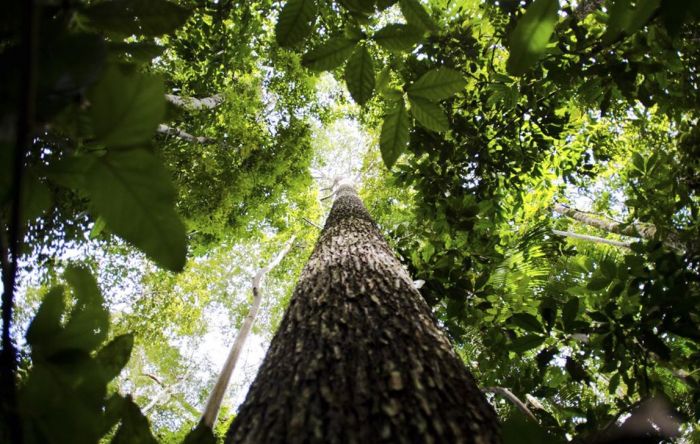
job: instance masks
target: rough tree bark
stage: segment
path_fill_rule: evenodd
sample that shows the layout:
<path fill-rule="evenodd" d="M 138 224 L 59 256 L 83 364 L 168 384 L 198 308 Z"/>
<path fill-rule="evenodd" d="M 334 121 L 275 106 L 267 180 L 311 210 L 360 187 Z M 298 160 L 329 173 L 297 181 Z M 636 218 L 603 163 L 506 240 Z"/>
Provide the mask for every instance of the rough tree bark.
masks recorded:
<path fill-rule="evenodd" d="M 345 185 L 338 188 L 335 202 L 313 253 L 303 271 L 288 308 L 256 378 L 227 435 L 228 443 L 478 443 L 498 443 L 499 439 L 495 414 L 444 334 L 438 327 L 429 307 L 414 287 L 410 278 L 383 238 L 352 187 Z"/>

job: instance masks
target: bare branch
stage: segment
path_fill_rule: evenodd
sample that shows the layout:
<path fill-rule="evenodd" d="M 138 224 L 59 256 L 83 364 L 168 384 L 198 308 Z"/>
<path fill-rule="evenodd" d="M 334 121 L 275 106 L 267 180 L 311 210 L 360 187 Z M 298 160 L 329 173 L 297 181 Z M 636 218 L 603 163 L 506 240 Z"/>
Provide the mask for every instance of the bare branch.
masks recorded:
<path fill-rule="evenodd" d="M 169 126 L 164 124 L 160 124 L 157 129 L 157 132 L 163 134 L 176 137 L 189 142 L 194 143 L 209 144 L 214 143 L 214 140 L 206 137 L 200 136 L 201 137 L 194 136 L 182 130 L 175 128 Z"/>
<path fill-rule="evenodd" d="M 165 97 L 168 102 L 176 106 L 189 110 L 213 109 L 221 104 L 224 100 L 223 95 L 217 94 L 213 96 L 199 99 L 192 97 L 184 97 L 171 94 L 166 94 Z"/>
<path fill-rule="evenodd" d="M 624 224 L 603 216 L 592 216 L 588 213 L 560 204 L 556 204 L 552 207 L 555 212 L 573 219 L 584 224 L 606 231 L 624 236 L 640 238 L 651 240 L 656 239 L 657 235 L 657 227 L 652 224 L 644 224 L 638 223 Z M 666 246 L 674 250 L 682 252 L 686 250 L 686 248 L 675 233 L 670 233 L 662 240 Z"/>
<path fill-rule="evenodd" d="M 508 389 L 500 387 L 488 387 L 481 390 L 484 391 L 482 392 L 499 394 L 503 396 L 507 399 L 529 418 L 536 423 L 540 423 L 534 415 L 524 403 Z"/>
<path fill-rule="evenodd" d="M 629 248 L 632 243 L 631 241 L 618 241 L 595 236 L 587 235 L 573 232 L 556 230 L 552 230 L 552 233 L 556 235 L 584 240 L 598 243 L 602 243 L 618 247 Z"/>

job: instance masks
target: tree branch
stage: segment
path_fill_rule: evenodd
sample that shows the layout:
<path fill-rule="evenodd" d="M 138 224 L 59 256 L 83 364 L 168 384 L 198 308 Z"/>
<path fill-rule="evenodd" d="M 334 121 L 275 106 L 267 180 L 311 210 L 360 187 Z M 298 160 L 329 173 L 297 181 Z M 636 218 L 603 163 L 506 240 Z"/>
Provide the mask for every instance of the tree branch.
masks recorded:
<path fill-rule="evenodd" d="M 214 140 L 206 137 L 201 136 L 197 137 L 190 134 L 182 130 L 175 128 L 169 126 L 164 124 L 160 124 L 157 129 L 157 132 L 166 135 L 173 136 L 179 138 L 188 142 L 194 143 L 209 144 L 214 143 Z"/>
<path fill-rule="evenodd" d="M 655 240 L 657 233 L 657 227 L 651 224 L 642 224 L 638 223 L 628 224 L 623 224 L 604 217 L 593 217 L 588 213 L 560 204 L 555 204 L 552 209 L 557 213 L 571 218 L 582 223 L 608 232 L 630 237 L 642 238 L 649 240 Z M 670 233 L 661 241 L 668 247 L 677 251 L 685 251 L 686 248 L 678 238 L 677 234 Z"/>
<path fill-rule="evenodd" d="M 179 107 L 189 110 L 213 109 L 223 103 L 224 99 L 223 95 L 219 94 L 209 97 L 202 98 L 200 99 L 192 97 L 184 97 L 171 94 L 166 94 L 165 97 L 167 102 Z"/>
<path fill-rule="evenodd" d="M 251 330 L 261 303 L 262 298 L 261 285 L 268 272 L 278 265 L 291 249 L 296 237 L 295 235 L 290 238 L 282 249 L 277 254 L 268 265 L 258 270 L 252 280 L 253 301 L 249 312 L 245 318 L 231 348 L 228 356 L 221 372 L 216 382 L 201 418 L 200 422 L 212 429 L 218 415 L 224 395 L 228 387 L 231 376 L 234 370 L 243 347 Z"/>
<path fill-rule="evenodd" d="M 508 389 L 500 387 L 488 387 L 481 390 L 486 393 L 492 393 L 499 394 L 503 396 L 507 399 L 514 405 L 523 413 L 530 419 L 536 423 L 540 423 L 534 415 L 524 403 Z"/>
<path fill-rule="evenodd" d="M 552 230 L 552 233 L 556 235 L 584 240 L 598 243 L 602 243 L 618 247 L 626 248 L 630 248 L 632 242 L 628 241 L 618 241 L 595 236 L 581 234 L 573 232 L 556 230 Z"/>

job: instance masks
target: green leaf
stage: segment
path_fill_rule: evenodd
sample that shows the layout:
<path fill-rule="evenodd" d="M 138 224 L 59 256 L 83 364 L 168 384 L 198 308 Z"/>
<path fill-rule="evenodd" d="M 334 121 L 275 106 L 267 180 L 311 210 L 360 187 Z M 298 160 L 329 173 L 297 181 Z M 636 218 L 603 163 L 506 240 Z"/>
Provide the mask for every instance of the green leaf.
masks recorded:
<path fill-rule="evenodd" d="M 509 55 L 506 66 L 507 70 L 510 74 L 519 76 L 525 73 L 531 66 L 535 64 L 544 53 L 559 17 L 558 13 L 559 5 L 558 0 L 535 0 L 527 9 L 525 13 L 519 20 L 515 28 L 510 36 Z"/>
<path fill-rule="evenodd" d="M 127 55 L 129 56 L 129 60 L 132 60 L 138 63 L 148 64 L 155 58 L 161 55 L 165 49 L 165 47 L 152 42 L 144 41 L 140 42 L 132 42 L 128 43 L 122 42 L 109 42 L 108 47 L 111 51 Z"/>
<path fill-rule="evenodd" d="M 412 50 L 416 44 L 422 40 L 423 34 L 422 29 L 414 26 L 401 24 L 389 24 L 376 32 L 372 37 L 375 42 L 387 50 L 394 52 L 402 52 Z"/>
<path fill-rule="evenodd" d="M 605 259 L 600 262 L 600 269 L 603 275 L 610 280 L 614 279 L 617 274 L 617 266 L 613 260 L 609 259 Z"/>
<path fill-rule="evenodd" d="M 658 355 L 661 360 L 665 361 L 669 361 L 671 358 L 671 351 L 670 349 L 659 336 L 650 331 L 646 331 L 642 333 L 642 339 L 644 347 Z"/>
<path fill-rule="evenodd" d="M 631 0 L 613 0 L 612 4 L 609 8 L 607 25 L 606 30 L 601 39 L 606 44 L 612 42 L 623 33 L 627 35 L 631 35 L 646 24 L 661 4 L 661 0 L 651 0 L 637 1 L 633 4 Z"/>
<path fill-rule="evenodd" d="M 544 336 L 533 334 L 520 337 L 512 341 L 509 346 L 509 350 L 510 350 L 516 353 L 521 353 L 535 348 L 540 346 L 544 342 L 546 338 Z"/>
<path fill-rule="evenodd" d="M 339 66 L 352 54 L 357 41 L 343 37 L 333 37 L 320 46 L 304 54 L 302 58 L 302 64 L 310 69 L 317 71 L 323 71 L 335 69 Z"/>
<path fill-rule="evenodd" d="M 88 172 L 94 164 L 96 157 L 89 155 L 76 155 L 62 159 L 49 165 L 46 172 L 50 180 L 64 187 L 75 189 L 86 189 L 86 184 L 85 179 Z"/>
<path fill-rule="evenodd" d="M 375 77 L 373 61 L 371 55 L 365 46 L 357 46 L 347 63 L 345 69 L 345 80 L 352 97 L 358 104 L 363 105 L 372 97 L 375 85 Z"/>
<path fill-rule="evenodd" d="M 113 33 L 127 37 L 133 34 L 141 34 L 154 37 L 171 33 L 184 24 L 191 15 L 192 11 L 172 2 L 164 0 L 105 0 L 107 1 L 96 2 L 81 12 L 90 20 L 93 27 L 98 30 Z"/>
<path fill-rule="evenodd" d="M 437 68 L 427 72 L 409 87 L 407 91 L 409 97 L 419 97 L 434 101 L 438 101 L 449 97 L 464 89 L 466 85 L 466 81 L 460 73 L 450 68 Z"/>
<path fill-rule="evenodd" d="M 61 318 L 65 309 L 64 287 L 58 286 L 49 290 L 45 296 L 36 314 L 32 320 L 27 330 L 26 337 L 27 343 L 34 349 L 42 348 L 42 342 L 53 337 L 62 329 Z"/>
<path fill-rule="evenodd" d="M 587 285 L 588 290 L 597 291 L 605 289 L 611 283 L 611 279 L 603 275 L 599 274 L 595 274 L 590 280 Z"/>
<path fill-rule="evenodd" d="M 418 0 L 399 0 L 399 5 L 402 13 L 408 24 L 415 26 L 423 30 L 434 32 L 438 30 L 438 28 L 435 22 Z"/>
<path fill-rule="evenodd" d="M 71 287 L 76 301 L 71 311 L 69 319 L 61 333 L 55 337 L 55 344 L 57 349 L 64 350 L 76 349 L 88 352 L 95 350 L 104 340 L 107 336 L 109 325 L 109 315 L 104 305 L 104 300 L 94 277 L 86 268 L 73 266 L 69 266 L 64 273 L 64 277 Z"/>
<path fill-rule="evenodd" d="M 33 221 L 44 213 L 52 204 L 51 193 L 47 185 L 40 181 L 34 171 L 28 169 L 23 178 L 21 211 L 22 213 L 22 222 L 28 223 Z"/>
<path fill-rule="evenodd" d="M 122 421 L 120 426 L 111 442 L 113 444 L 158 444 L 157 440 L 151 435 L 150 426 L 148 420 L 143 414 L 138 406 L 133 401 L 129 395 L 124 400 Z"/>
<path fill-rule="evenodd" d="M 200 422 L 195 428 L 188 433 L 183 442 L 183 444 L 216 444 L 217 440 L 211 428 L 204 424 Z"/>
<path fill-rule="evenodd" d="M 565 303 L 562 309 L 562 320 L 564 327 L 567 331 L 571 330 L 571 327 L 578 314 L 579 308 L 579 300 L 577 297 L 573 297 Z"/>
<path fill-rule="evenodd" d="M 380 149 L 383 160 L 388 169 L 392 168 L 396 161 L 406 148 L 409 140 L 409 121 L 407 109 L 403 100 L 394 102 L 390 102 L 388 112 L 385 114 L 380 136 Z"/>
<path fill-rule="evenodd" d="M 525 330 L 535 332 L 541 332 L 545 330 L 539 320 L 534 315 L 527 313 L 517 313 L 509 318 L 509 323 L 517 326 Z"/>
<path fill-rule="evenodd" d="M 115 338 L 97 352 L 96 358 L 102 369 L 105 381 L 110 381 L 117 376 L 128 362 L 133 346 L 134 339 L 132 334 L 123 334 Z"/>
<path fill-rule="evenodd" d="M 99 237 L 99 235 L 103 232 L 106 227 L 106 223 L 103 217 L 98 217 L 95 221 L 91 230 L 89 234 L 89 239 L 93 240 Z"/>
<path fill-rule="evenodd" d="M 449 128 L 448 121 L 446 116 L 439 105 L 424 98 L 418 97 L 413 97 L 409 95 L 408 98 L 411 106 L 410 111 L 413 116 L 421 125 L 430 130 L 437 132 L 446 132 Z"/>
<path fill-rule="evenodd" d="M 587 373 L 584 367 L 577 361 L 571 357 L 567 357 L 565 365 L 566 370 L 574 381 L 587 381 L 589 378 Z"/>
<path fill-rule="evenodd" d="M 350 11 L 362 14 L 363 15 L 371 15 L 374 11 L 374 0 L 340 0 L 340 2 L 344 7 Z"/>
<path fill-rule="evenodd" d="M 185 228 L 174 209 L 175 190 L 170 180 L 168 173 L 154 156 L 145 150 L 117 151 L 98 158 L 87 175 L 87 189 L 92 206 L 105 221 L 110 230 L 126 240 L 145 253 L 162 266 L 173 271 L 180 271 L 185 264 L 186 248 Z"/>
<path fill-rule="evenodd" d="M 502 440 L 503 444 L 540 444 L 544 443 L 551 444 L 561 444 L 567 441 L 564 439 L 555 437 L 551 435 L 540 425 L 529 419 L 522 413 L 518 409 L 514 409 L 506 421 L 502 424 Z"/>
<path fill-rule="evenodd" d="M 88 98 L 91 105 L 88 113 L 97 142 L 111 148 L 122 148 L 145 143 L 155 134 L 158 125 L 164 118 L 166 106 L 164 94 L 164 86 L 162 80 L 156 77 L 140 73 L 132 69 L 112 65 L 107 68 L 102 77 L 89 94 Z"/>
<path fill-rule="evenodd" d="M 284 6 L 281 11 L 275 29 L 276 42 L 283 47 L 292 47 L 301 42 L 309 35 L 315 22 L 317 14 L 317 6 L 315 0 L 289 0 Z"/>

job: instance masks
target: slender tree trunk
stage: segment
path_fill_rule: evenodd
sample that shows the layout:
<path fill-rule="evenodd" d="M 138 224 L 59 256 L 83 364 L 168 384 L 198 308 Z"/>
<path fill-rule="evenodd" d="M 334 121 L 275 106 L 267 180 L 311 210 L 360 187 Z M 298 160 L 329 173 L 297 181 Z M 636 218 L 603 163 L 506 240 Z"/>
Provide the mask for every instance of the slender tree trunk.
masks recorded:
<path fill-rule="evenodd" d="M 291 249 L 297 236 L 292 236 L 268 265 L 258 270 L 252 280 L 252 284 L 253 300 L 249 311 L 245 318 L 230 350 L 221 372 L 216 382 L 203 413 L 200 422 L 212 429 L 219 412 L 224 395 L 228 387 L 232 375 L 243 347 L 249 335 L 257 315 L 262 299 L 262 293 L 261 289 L 262 283 L 267 273 L 277 266 L 288 253 Z"/>
<path fill-rule="evenodd" d="M 346 185 L 339 187 L 334 204 L 314 251 L 303 271 L 288 308 L 256 378 L 227 435 L 228 443 L 436 443 L 498 443 L 499 439 L 495 414 L 444 334 L 438 327 L 429 307 L 414 287 L 411 279 L 379 232 L 353 188 Z"/>

